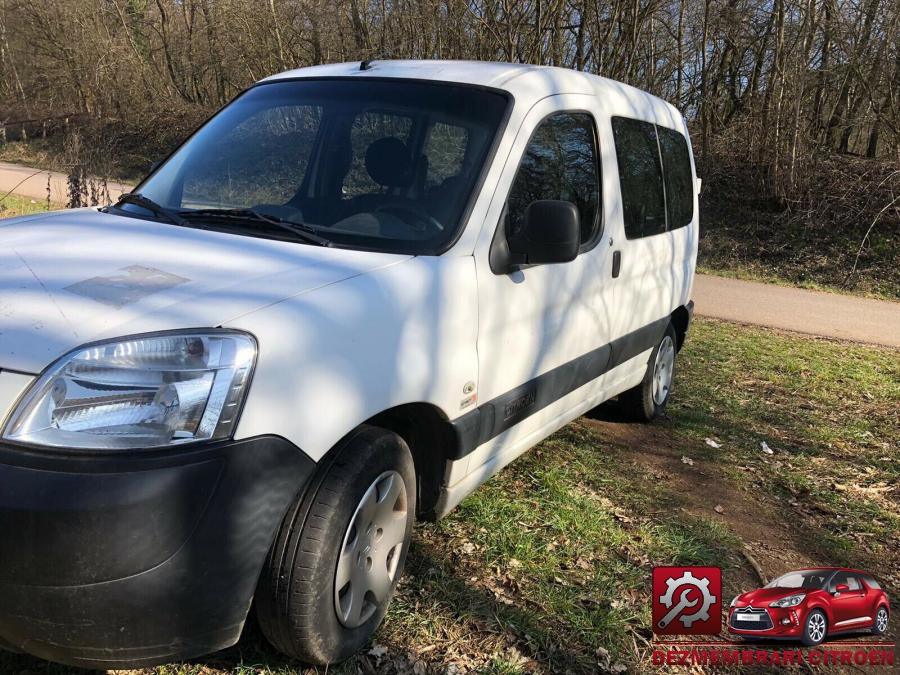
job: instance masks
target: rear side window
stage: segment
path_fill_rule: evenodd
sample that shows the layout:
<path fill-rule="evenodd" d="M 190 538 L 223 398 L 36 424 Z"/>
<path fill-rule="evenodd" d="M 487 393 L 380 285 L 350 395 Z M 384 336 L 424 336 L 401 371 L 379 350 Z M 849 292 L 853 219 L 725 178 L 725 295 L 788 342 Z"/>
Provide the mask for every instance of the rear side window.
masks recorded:
<path fill-rule="evenodd" d="M 599 175 L 595 129 L 592 116 L 586 113 L 560 112 L 547 117 L 534 132 L 525 151 L 508 198 L 507 221 L 507 234 L 512 237 L 522 229 L 526 209 L 533 202 L 539 200 L 562 200 L 572 202 L 579 210 L 582 244 L 588 244 L 595 239 L 599 221 L 598 216 L 600 200 Z"/>
<path fill-rule="evenodd" d="M 683 134 L 665 127 L 657 126 L 658 135 L 664 170 L 666 203 L 668 216 L 668 229 L 670 230 L 688 225 L 693 217 L 693 181 L 687 142 Z"/>
<path fill-rule="evenodd" d="M 666 231 L 666 218 L 662 171 L 655 126 L 643 121 L 613 116 L 612 123 L 620 181 L 626 238 L 632 239 L 658 234 Z"/>
<path fill-rule="evenodd" d="M 863 581 L 870 589 L 875 590 L 880 590 L 880 586 L 877 582 L 871 575 L 863 573 L 864 574 L 860 574 L 860 577 Z"/>

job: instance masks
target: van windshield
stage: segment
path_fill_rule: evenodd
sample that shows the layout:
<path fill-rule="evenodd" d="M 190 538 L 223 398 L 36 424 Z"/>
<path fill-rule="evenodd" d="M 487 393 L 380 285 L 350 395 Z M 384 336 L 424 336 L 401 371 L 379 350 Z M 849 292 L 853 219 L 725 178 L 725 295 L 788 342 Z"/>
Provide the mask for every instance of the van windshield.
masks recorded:
<path fill-rule="evenodd" d="M 510 101 L 503 93 L 462 85 L 414 81 L 348 79 L 275 81 L 251 88 L 217 114 L 134 191 L 158 207 L 155 212 L 135 202 L 114 206 L 115 213 L 147 218 L 169 213 L 173 222 L 249 235 L 323 242 L 330 245 L 400 253 L 433 254 L 441 251 L 454 240 Z"/>

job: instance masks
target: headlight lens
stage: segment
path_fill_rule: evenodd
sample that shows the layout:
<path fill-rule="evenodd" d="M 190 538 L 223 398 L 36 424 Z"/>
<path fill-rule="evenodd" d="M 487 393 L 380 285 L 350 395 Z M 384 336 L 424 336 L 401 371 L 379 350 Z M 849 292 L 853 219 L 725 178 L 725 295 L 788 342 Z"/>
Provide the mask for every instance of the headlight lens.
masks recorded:
<path fill-rule="evenodd" d="M 735 596 L 731 602 L 730 607 L 734 607 L 740 596 Z"/>
<path fill-rule="evenodd" d="M 775 608 L 793 607 L 801 603 L 805 597 L 805 593 L 801 593 L 782 598 L 772 603 L 768 606 Z"/>
<path fill-rule="evenodd" d="M 256 354 L 256 341 L 248 334 L 230 331 L 208 331 L 149 335 L 90 345 L 71 352 L 54 363 L 30 388 L 6 423 L 2 435 L 3 439 L 51 447 L 90 450 L 112 450 L 161 447 L 201 440 L 226 438 L 231 434 L 251 376 Z"/>

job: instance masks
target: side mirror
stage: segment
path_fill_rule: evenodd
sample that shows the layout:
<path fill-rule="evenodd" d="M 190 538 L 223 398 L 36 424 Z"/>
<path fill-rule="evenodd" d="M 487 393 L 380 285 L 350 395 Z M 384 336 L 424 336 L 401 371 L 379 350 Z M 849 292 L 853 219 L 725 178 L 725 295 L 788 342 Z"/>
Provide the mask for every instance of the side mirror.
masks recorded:
<path fill-rule="evenodd" d="M 850 588 L 847 584 L 838 584 L 835 590 L 839 593 L 847 592 L 851 589 Z"/>
<path fill-rule="evenodd" d="M 524 215 L 524 221 L 521 231 L 509 237 L 509 249 L 513 259 L 520 264 L 548 264 L 569 262 L 577 257 L 580 246 L 581 231 L 579 213 L 576 206 L 570 202 L 558 200 L 537 200 L 528 206 Z"/>

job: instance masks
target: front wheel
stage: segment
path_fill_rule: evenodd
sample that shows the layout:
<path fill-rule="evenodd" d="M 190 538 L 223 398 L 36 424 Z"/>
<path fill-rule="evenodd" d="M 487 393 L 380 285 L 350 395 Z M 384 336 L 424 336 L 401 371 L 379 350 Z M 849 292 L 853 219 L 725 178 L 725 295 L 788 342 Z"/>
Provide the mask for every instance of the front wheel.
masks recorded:
<path fill-rule="evenodd" d="M 884 606 L 880 606 L 877 612 L 874 625 L 871 632 L 875 635 L 882 635 L 886 632 L 888 623 L 888 611 Z"/>
<path fill-rule="evenodd" d="M 380 624 L 402 571 L 408 550 L 415 510 L 416 482 L 412 456 L 405 442 L 396 434 L 376 427 L 362 427 L 347 438 L 333 456 L 333 461 L 322 468 L 311 488 L 295 502 L 285 517 L 262 574 L 255 599 L 260 628 L 270 643 L 281 652 L 310 664 L 324 665 L 343 661 L 362 648 Z"/>
<path fill-rule="evenodd" d="M 670 322 L 660 341 L 651 354 L 643 380 L 635 387 L 619 395 L 619 402 L 625 413 L 633 419 L 643 422 L 649 422 L 663 414 L 670 395 L 674 374 L 677 338 L 674 328 Z"/>
<path fill-rule="evenodd" d="M 824 613 L 820 610 L 813 610 L 807 617 L 801 639 L 802 643 L 807 646 L 817 646 L 824 640 L 827 634 L 827 619 Z"/>

